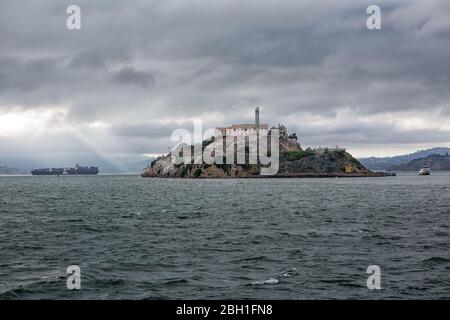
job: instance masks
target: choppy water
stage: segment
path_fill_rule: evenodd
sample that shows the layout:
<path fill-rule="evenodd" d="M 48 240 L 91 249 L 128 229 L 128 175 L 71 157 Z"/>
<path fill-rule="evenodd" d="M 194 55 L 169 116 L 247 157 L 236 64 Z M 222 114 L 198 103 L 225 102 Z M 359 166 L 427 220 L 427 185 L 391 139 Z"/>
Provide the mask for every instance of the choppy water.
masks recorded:
<path fill-rule="evenodd" d="M 145 179 L 137 176 L 53 177 L 0 177 L 0 299 L 80 298 L 84 299 L 223 298 L 305 299 L 314 298 L 450 298 L 450 173 L 434 173 L 429 178 L 410 174 L 384 178 L 197 180 Z M 369 291 L 366 286 L 366 267 L 373 264 L 380 265 L 383 290 Z M 81 291 L 66 289 L 66 267 L 75 263 L 81 267 Z"/>

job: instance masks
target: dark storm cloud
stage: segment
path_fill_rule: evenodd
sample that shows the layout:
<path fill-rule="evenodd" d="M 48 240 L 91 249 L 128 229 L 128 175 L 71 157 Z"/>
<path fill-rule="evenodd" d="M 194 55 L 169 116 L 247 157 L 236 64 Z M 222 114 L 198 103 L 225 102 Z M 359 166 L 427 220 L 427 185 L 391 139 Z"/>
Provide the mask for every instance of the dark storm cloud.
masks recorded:
<path fill-rule="evenodd" d="M 57 61 L 51 58 L 40 58 L 29 60 L 27 61 L 11 57 L 0 57 L 0 91 L 12 90 L 23 91 L 28 91 L 37 89 L 40 85 L 50 81 L 56 77 L 58 72 L 56 67 Z"/>
<path fill-rule="evenodd" d="M 154 76 L 150 72 L 142 71 L 138 71 L 133 68 L 129 67 L 124 67 L 115 74 L 113 78 L 113 81 L 119 84 L 130 84 L 139 85 L 144 87 L 148 87 L 155 84 L 155 80 Z"/>
<path fill-rule="evenodd" d="M 76 69 L 85 68 L 105 68 L 110 57 L 100 52 L 86 50 L 74 55 L 69 66 Z"/>
<path fill-rule="evenodd" d="M 450 5 L 446 0 L 418 1 L 391 0 L 378 2 L 382 9 L 382 31 L 366 30 L 366 8 L 372 1 L 348 0 L 329 3 L 324 1 L 223 0 L 213 1 L 138 0 L 54 1 L 41 2 L 31 1 L 3 1 L 0 17 L 0 111 L 16 106 L 26 110 L 56 106 L 67 110 L 64 120 L 69 130 L 79 130 L 92 123 L 102 126 L 105 133 L 133 148 L 128 152 L 165 151 L 172 129 L 187 124 L 191 118 L 201 118 L 206 122 L 205 127 L 252 120 L 252 108 L 257 104 L 262 106 L 262 119 L 271 124 L 284 123 L 302 134 L 307 144 L 396 143 L 442 143 L 448 136 L 450 125 L 443 120 L 450 112 Z M 82 30 L 68 31 L 65 25 L 67 5 L 76 3 L 82 9 Z M 399 125 L 394 122 L 416 114 L 429 119 L 430 127 Z M 374 117 L 372 126 L 368 126 L 365 117 Z"/>

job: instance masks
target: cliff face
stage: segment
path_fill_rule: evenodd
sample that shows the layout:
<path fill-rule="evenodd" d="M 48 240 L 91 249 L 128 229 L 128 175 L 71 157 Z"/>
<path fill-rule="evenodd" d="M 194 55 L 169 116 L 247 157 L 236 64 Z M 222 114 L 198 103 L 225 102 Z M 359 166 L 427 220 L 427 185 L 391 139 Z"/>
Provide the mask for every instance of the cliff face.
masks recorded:
<path fill-rule="evenodd" d="M 401 171 L 418 171 L 425 166 L 429 166 L 432 171 L 446 171 L 450 170 L 450 155 L 446 154 L 446 155 L 433 154 L 424 158 L 416 159 L 404 164 L 390 167 L 390 170 Z"/>
<path fill-rule="evenodd" d="M 279 170 L 276 176 L 285 176 L 309 173 L 318 174 L 344 174 L 348 173 L 359 174 L 370 174 L 371 172 L 349 154 L 343 151 L 331 151 L 318 153 L 309 149 L 303 150 L 298 142 L 283 135 L 279 141 L 280 148 Z M 250 177 L 260 176 L 260 166 L 255 164 L 243 164 L 245 165 L 233 164 L 229 165 L 221 164 L 206 165 L 186 164 L 175 165 L 171 160 L 171 154 L 157 158 L 151 164 L 142 174 L 143 177 L 169 177 L 192 178 L 205 178 Z"/>
<path fill-rule="evenodd" d="M 343 151 L 332 151 L 320 153 L 307 150 L 299 153 L 283 153 L 280 160 L 280 165 L 279 174 L 319 173 L 343 173 L 366 174 L 372 173 L 357 160 L 348 153 Z"/>
<path fill-rule="evenodd" d="M 260 174 L 260 169 L 258 165 L 254 164 L 228 164 L 216 164 L 210 165 L 204 164 L 200 165 L 196 164 L 187 164 L 175 165 L 171 159 L 171 154 L 169 154 L 158 158 L 152 162 L 150 166 L 146 168 L 142 174 L 143 177 L 180 177 L 187 178 L 224 177 L 246 177 L 255 176 Z M 296 140 L 285 137 L 280 137 L 280 153 L 289 152 L 299 152 L 302 150 L 300 145 Z"/>

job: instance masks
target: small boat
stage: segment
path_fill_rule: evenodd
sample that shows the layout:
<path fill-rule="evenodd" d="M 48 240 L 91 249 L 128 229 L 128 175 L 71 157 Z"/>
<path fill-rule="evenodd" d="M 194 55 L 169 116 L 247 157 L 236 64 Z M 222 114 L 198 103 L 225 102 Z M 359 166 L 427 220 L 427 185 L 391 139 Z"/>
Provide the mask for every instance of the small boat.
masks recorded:
<path fill-rule="evenodd" d="M 424 166 L 424 167 L 420 169 L 419 174 L 420 175 L 430 175 L 431 172 L 429 167 L 428 166 Z"/>

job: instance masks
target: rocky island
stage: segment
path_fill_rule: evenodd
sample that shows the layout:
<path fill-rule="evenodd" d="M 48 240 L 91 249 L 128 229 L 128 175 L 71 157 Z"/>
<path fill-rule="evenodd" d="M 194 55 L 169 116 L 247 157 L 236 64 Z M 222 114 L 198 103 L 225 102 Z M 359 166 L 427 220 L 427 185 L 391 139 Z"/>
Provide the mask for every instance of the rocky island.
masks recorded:
<path fill-rule="evenodd" d="M 173 158 L 179 155 L 180 150 L 175 150 L 152 161 L 150 165 L 142 172 L 141 177 L 203 178 L 256 178 L 305 177 L 374 177 L 396 175 L 392 173 L 377 173 L 369 170 L 343 148 L 334 148 L 302 149 L 295 133 L 289 134 L 284 126 L 280 125 L 276 128 L 272 127 L 269 132 L 269 136 L 267 146 L 268 154 L 274 151 L 270 149 L 270 136 L 276 129 L 278 140 L 278 171 L 272 175 L 262 175 L 260 170 L 266 166 L 260 163 L 251 164 L 248 160 L 251 153 L 247 144 L 244 148 L 246 163 L 239 163 L 235 161 L 231 164 L 226 162 L 209 164 L 194 161 L 195 156 L 183 163 L 176 163 Z M 267 130 L 268 125 L 259 123 L 259 108 L 255 112 L 255 124 L 244 124 L 216 129 L 217 135 L 203 142 L 200 147 L 203 152 L 220 137 L 228 135 L 232 132 L 248 134 L 255 131 L 259 134 L 260 130 Z M 194 152 L 194 146 L 190 145 L 186 147 Z M 238 150 L 235 145 L 234 152 Z M 226 146 L 223 150 L 225 155 Z"/>

